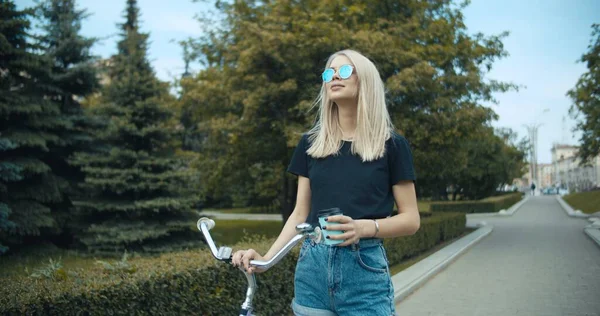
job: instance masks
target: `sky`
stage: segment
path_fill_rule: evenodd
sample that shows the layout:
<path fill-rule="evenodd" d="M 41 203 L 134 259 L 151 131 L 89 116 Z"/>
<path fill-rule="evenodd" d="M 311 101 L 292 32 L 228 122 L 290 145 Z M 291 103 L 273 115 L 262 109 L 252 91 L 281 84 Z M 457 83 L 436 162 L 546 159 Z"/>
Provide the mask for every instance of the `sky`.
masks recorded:
<path fill-rule="evenodd" d="M 580 133 L 572 131 L 576 120 L 568 113 L 572 102 L 566 95 L 567 91 L 574 87 L 579 77 L 587 70 L 584 64 L 577 62 L 588 49 L 591 37 L 591 24 L 600 22 L 600 0 L 527 0 L 473 0 L 463 12 L 468 33 L 473 34 L 480 32 L 486 35 L 497 35 L 507 30 L 511 34 L 502 41 L 509 56 L 496 62 L 486 78 L 515 83 L 523 87 L 517 92 L 495 94 L 498 104 L 485 103 L 499 115 L 499 119 L 491 124 L 495 127 L 510 128 L 517 133 L 519 139 L 528 136 L 526 126 L 538 126 L 538 163 L 551 163 L 551 147 L 556 143 L 577 145 Z M 202 32 L 195 16 L 212 10 L 211 1 L 174 0 L 167 2 L 160 0 L 137 0 L 141 13 L 141 30 L 150 33 L 149 57 L 158 77 L 163 80 L 172 81 L 183 73 L 184 67 L 181 47 L 176 42 L 187 38 L 200 36 Z M 126 0 L 79 0 L 77 5 L 92 14 L 82 25 L 82 35 L 102 38 L 101 42 L 93 47 L 93 53 L 105 58 L 115 53 L 118 29 L 116 23 L 122 23 Z M 15 0 L 19 9 L 33 5 L 33 0 Z M 191 64 L 192 70 L 200 70 L 200 64 Z"/>

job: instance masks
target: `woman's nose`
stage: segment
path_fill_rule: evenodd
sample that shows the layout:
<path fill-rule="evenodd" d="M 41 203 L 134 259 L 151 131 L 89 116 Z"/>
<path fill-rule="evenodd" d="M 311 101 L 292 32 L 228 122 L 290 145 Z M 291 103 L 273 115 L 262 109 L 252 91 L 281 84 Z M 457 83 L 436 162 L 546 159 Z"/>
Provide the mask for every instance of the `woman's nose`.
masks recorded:
<path fill-rule="evenodd" d="M 341 79 L 339 75 L 339 71 L 335 71 L 333 75 L 332 80 L 336 80 L 336 79 L 340 80 Z"/>

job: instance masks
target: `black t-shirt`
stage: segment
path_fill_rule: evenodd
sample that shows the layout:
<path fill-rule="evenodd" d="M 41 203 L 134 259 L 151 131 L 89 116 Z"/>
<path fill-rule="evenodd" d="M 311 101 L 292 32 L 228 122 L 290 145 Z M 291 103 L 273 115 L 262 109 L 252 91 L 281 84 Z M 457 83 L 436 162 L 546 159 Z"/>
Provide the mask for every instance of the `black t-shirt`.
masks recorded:
<path fill-rule="evenodd" d="M 319 210 L 336 207 L 340 208 L 345 215 L 355 219 L 375 219 L 389 217 L 393 209 L 394 201 L 392 186 L 402 180 L 416 180 L 411 149 L 407 141 L 403 136 L 393 133 L 393 137 L 387 140 L 385 155 L 376 161 L 362 162 L 360 156 L 351 154 L 351 142 L 344 141 L 339 155 L 331 155 L 325 158 L 314 158 L 305 153 L 310 146 L 307 134 L 303 135 L 295 150 L 287 171 L 293 174 L 310 178 L 311 196 L 311 210 L 306 222 L 314 226 L 318 225 L 317 214 Z"/>

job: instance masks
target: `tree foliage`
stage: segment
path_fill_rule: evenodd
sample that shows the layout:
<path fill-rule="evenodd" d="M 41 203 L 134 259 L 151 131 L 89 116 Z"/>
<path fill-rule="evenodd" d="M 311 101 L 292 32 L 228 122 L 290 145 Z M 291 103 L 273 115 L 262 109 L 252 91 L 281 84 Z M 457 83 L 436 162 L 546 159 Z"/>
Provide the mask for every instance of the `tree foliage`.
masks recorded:
<path fill-rule="evenodd" d="M 147 45 L 148 35 L 139 31 L 139 10 L 135 0 L 128 0 L 124 18 L 125 22 L 121 26 L 121 39 L 118 43 L 118 53 L 111 58 L 109 70 L 110 84 L 102 91 L 101 104 L 94 106 L 95 112 L 106 117 L 107 127 L 98 136 L 105 146 L 97 153 L 81 153 L 76 155 L 74 163 L 80 166 L 85 173 L 84 187 L 88 197 L 74 202 L 83 221 L 76 239 L 93 252 L 116 252 L 126 250 L 153 252 L 186 246 L 185 239 L 190 235 L 195 215 L 193 208 L 198 198 L 197 192 L 193 192 L 194 175 L 183 160 L 175 156 L 177 132 L 173 127 L 172 111 L 164 105 L 174 102 L 167 92 L 167 85 L 157 79 L 147 57 Z"/>
<path fill-rule="evenodd" d="M 569 90 L 567 94 L 572 100 L 573 104 L 570 109 L 571 114 L 576 118 L 582 116 L 577 124 L 576 129 L 582 132 L 578 154 L 581 159 L 581 163 L 584 164 L 600 154 L 600 24 L 594 24 L 588 52 L 581 57 L 580 62 L 585 63 L 588 71 L 581 76 L 573 89 Z"/>
<path fill-rule="evenodd" d="M 389 105 L 395 123 L 414 145 L 421 194 L 433 194 L 448 184 L 467 163 L 466 152 L 461 144 L 480 126 L 494 118 L 492 110 L 478 105 L 478 101 L 492 99 L 491 92 L 507 90 L 511 85 L 483 81 L 484 70 L 490 68 L 492 61 L 505 55 L 499 37 L 467 36 L 460 11 L 451 8 L 448 1 L 425 3 L 408 1 L 395 5 L 382 1 L 371 4 L 356 2 L 350 5 L 340 1 L 318 2 L 270 1 L 258 6 L 250 1 L 221 6 L 228 17 L 226 28 L 207 37 L 201 46 L 208 68 L 187 88 L 184 99 L 194 111 L 195 120 L 201 122 L 197 127 L 206 131 L 205 151 L 210 158 L 204 160 L 204 173 L 208 179 L 207 188 L 214 196 L 233 196 L 241 204 L 274 199 L 282 200 L 279 190 L 284 189 L 288 201 L 295 192 L 283 173 L 290 157 L 290 148 L 296 144 L 300 132 L 306 129 L 313 119 L 306 113 L 319 88 L 319 74 L 328 55 L 337 50 L 349 47 L 359 50 L 375 61 L 388 87 Z"/>
<path fill-rule="evenodd" d="M 463 22 L 462 7 L 445 0 L 429 1 L 354 1 L 274 0 L 270 1 L 237 1 L 231 4 L 217 2 L 217 7 L 226 17 L 224 25 L 218 29 L 211 23 L 206 36 L 197 40 L 197 48 L 206 66 L 195 78 L 184 83 L 182 100 L 187 129 L 192 129 L 201 135 L 202 161 L 200 165 L 207 194 L 217 199 L 226 200 L 238 205 L 280 205 L 289 215 L 295 195 L 295 181 L 284 172 L 301 133 L 311 126 L 316 112 L 308 112 L 321 86 L 320 75 L 329 54 L 347 48 L 357 49 L 374 61 L 387 87 L 389 109 L 396 127 L 412 143 L 418 175 L 418 189 L 421 196 L 434 196 L 456 182 L 470 163 L 469 144 L 479 130 L 497 116 L 491 109 L 481 105 L 483 101 L 494 101 L 492 93 L 506 91 L 516 86 L 484 78 L 495 61 L 507 55 L 501 40 L 508 34 L 489 36 L 481 34 L 469 35 Z"/>
<path fill-rule="evenodd" d="M 55 148 L 65 143 L 58 132 L 68 123 L 60 116 L 60 107 L 45 96 L 56 90 L 49 82 L 49 66 L 46 59 L 36 53 L 41 48 L 33 44 L 28 32 L 32 10 L 18 11 L 12 1 L 0 1 L 0 253 L 7 250 L 6 245 L 17 245 L 25 241 L 58 233 L 59 227 L 52 214 L 53 208 L 61 202 L 66 183 L 54 174 L 47 160 L 47 155 Z"/>
<path fill-rule="evenodd" d="M 511 140 L 514 136 L 513 132 L 509 130 L 499 131 L 494 131 L 491 127 L 481 126 L 464 145 L 468 159 L 465 168 L 459 170 L 459 174 L 456 182 L 455 189 L 462 197 L 475 200 L 481 199 L 492 195 L 498 188 L 502 184 L 511 184 L 513 179 L 518 178 L 524 173 L 526 144 L 523 140 L 520 144 L 514 144 Z"/>
<path fill-rule="evenodd" d="M 38 39 L 39 45 L 43 49 L 44 57 L 49 60 L 50 70 L 49 78 L 52 85 L 56 90 L 46 94 L 46 98 L 57 104 L 63 126 L 57 133 L 62 141 L 62 146 L 54 149 L 47 156 L 48 163 L 54 172 L 69 183 L 68 189 L 55 217 L 63 228 L 72 219 L 71 208 L 71 197 L 83 194 L 77 190 L 79 185 L 83 180 L 83 174 L 78 168 L 69 164 L 68 160 L 75 152 L 91 150 L 95 144 L 93 135 L 95 130 L 102 125 L 95 120 L 93 116 L 87 114 L 82 107 L 79 100 L 97 91 L 99 85 L 95 65 L 96 57 L 92 56 L 90 51 L 97 39 L 91 38 L 86 38 L 80 35 L 81 23 L 87 16 L 86 11 L 77 9 L 74 0 L 46 0 L 38 4 L 37 11 L 37 17 L 41 20 L 43 33 Z M 63 242 L 70 243 L 70 233 L 66 231 Z"/>

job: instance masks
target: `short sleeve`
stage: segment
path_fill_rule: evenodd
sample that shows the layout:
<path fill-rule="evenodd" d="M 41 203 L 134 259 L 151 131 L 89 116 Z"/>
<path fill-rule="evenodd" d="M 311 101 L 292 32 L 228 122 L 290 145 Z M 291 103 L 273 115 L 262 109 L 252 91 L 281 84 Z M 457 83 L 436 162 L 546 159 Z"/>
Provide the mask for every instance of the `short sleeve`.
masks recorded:
<path fill-rule="evenodd" d="M 394 134 L 389 151 L 390 181 L 390 185 L 392 186 L 403 180 L 408 180 L 415 181 L 416 177 L 413 162 L 413 155 L 408 141 L 400 135 Z"/>
<path fill-rule="evenodd" d="M 305 133 L 302 137 L 294 151 L 292 158 L 288 167 L 287 171 L 293 174 L 306 177 L 308 178 L 308 155 L 306 152 L 308 148 L 307 144 L 308 144 L 307 136 Z"/>

